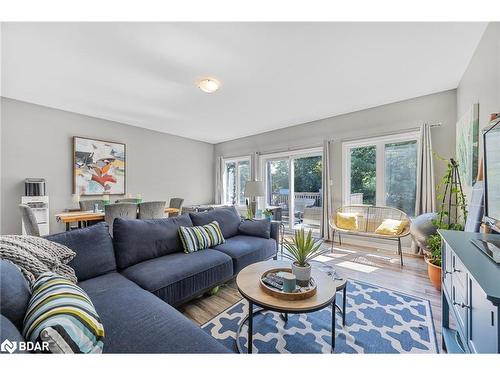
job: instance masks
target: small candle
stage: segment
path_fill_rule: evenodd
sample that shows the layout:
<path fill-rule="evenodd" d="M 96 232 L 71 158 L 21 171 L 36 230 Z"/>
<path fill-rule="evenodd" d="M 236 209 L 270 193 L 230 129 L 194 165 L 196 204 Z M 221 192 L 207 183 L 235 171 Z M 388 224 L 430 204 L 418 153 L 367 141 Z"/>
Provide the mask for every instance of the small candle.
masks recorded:
<path fill-rule="evenodd" d="M 296 276 L 291 273 L 286 272 L 282 274 L 283 280 L 283 292 L 291 292 L 295 291 L 296 287 Z"/>

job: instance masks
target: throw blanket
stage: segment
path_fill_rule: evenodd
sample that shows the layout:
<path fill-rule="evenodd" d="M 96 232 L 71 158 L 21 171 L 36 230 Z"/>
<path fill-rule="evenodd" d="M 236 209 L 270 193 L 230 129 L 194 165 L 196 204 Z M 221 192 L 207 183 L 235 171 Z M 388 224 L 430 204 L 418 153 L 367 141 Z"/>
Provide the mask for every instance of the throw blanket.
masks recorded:
<path fill-rule="evenodd" d="M 38 276 L 46 272 L 53 272 L 67 278 L 76 284 L 77 280 L 74 270 L 66 264 L 75 257 L 76 253 L 67 247 L 63 245 L 38 237 L 32 236 L 8 235 L 0 236 L 0 258 L 14 263 L 21 271 L 27 280 L 32 283 L 36 280 Z"/>

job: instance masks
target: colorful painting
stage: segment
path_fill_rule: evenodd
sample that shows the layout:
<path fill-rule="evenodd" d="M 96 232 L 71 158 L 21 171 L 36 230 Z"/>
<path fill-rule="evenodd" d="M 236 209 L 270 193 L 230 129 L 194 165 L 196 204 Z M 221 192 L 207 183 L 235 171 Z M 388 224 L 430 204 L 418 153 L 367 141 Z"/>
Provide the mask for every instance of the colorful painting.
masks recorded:
<path fill-rule="evenodd" d="M 459 164 L 459 171 L 464 190 L 469 191 L 475 182 L 478 168 L 479 136 L 479 104 L 475 104 L 457 121 L 456 132 L 456 157 Z"/>
<path fill-rule="evenodd" d="M 125 144 L 78 137 L 73 137 L 74 155 L 73 154 L 74 165 L 73 169 L 74 175 L 74 193 L 80 195 L 91 195 L 116 194 L 121 195 L 125 194 L 126 160 L 126 148 Z"/>

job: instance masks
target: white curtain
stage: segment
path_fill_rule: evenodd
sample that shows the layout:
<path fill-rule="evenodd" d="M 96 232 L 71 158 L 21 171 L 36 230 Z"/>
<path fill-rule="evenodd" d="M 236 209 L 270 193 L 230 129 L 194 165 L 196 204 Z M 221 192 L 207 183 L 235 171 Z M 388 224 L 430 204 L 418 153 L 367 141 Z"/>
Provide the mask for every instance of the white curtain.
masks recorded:
<path fill-rule="evenodd" d="M 223 196 L 224 192 L 223 188 L 224 184 L 223 180 L 224 178 L 224 162 L 223 157 L 220 156 L 216 158 L 215 179 L 215 195 L 214 200 L 215 204 L 221 204 L 225 201 Z"/>
<path fill-rule="evenodd" d="M 429 124 L 423 124 L 420 129 L 420 138 L 418 154 L 417 173 L 416 201 L 415 210 L 415 216 L 436 211 L 436 199 L 434 173 L 432 153 L 432 144 L 431 129 Z M 416 244 L 412 241 L 412 249 L 416 254 L 419 250 Z"/>
<path fill-rule="evenodd" d="M 323 147 L 322 168 L 322 209 L 321 232 L 321 236 L 326 240 L 332 240 L 332 233 L 331 229 L 329 225 L 329 220 L 333 212 L 333 203 L 331 187 L 332 175 L 331 177 L 332 156 L 331 158 L 332 144 L 334 142 L 325 139 Z"/>
<path fill-rule="evenodd" d="M 255 181 L 260 180 L 261 180 L 260 171 L 260 159 L 259 155 L 261 155 L 257 152 L 255 152 L 250 155 L 251 159 L 251 180 Z"/>

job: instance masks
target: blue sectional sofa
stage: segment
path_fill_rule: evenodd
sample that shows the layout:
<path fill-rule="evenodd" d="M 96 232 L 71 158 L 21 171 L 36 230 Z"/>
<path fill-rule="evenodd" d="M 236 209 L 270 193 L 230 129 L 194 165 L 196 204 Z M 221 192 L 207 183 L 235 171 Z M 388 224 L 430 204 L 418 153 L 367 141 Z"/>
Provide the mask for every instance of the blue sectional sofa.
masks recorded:
<path fill-rule="evenodd" d="M 74 268 L 79 281 L 79 286 L 87 292 L 102 320 L 105 330 L 104 353 L 227 353 L 227 349 L 185 317 L 172 306 L 177 306 L 231 279 L 246 265 L 277 256 L 278 228 L 273 224 L 257 221 L 242 221 L 234 208 L 230 207 L 201 213 L 193 213 L 172 218 L 149 220 L 115 219 L 112 239 L 109 234 L 107 224 L 102 223 L 86 228 L 48 236 L 47 239 L 66 245 L 77 253 L 76 257 L 68 264 Z M 0 341 L 8 338 L 12 341 L 19 340 L 24 315 L 30 295 L 29 288 L 22 274 L 11 263 L 0 261 L 1 314 Z M 179 226 L 202 225 L 217 219 L 226 240 L 226 244 L 188 254 L 184 254 L 178 234 Z"/>

